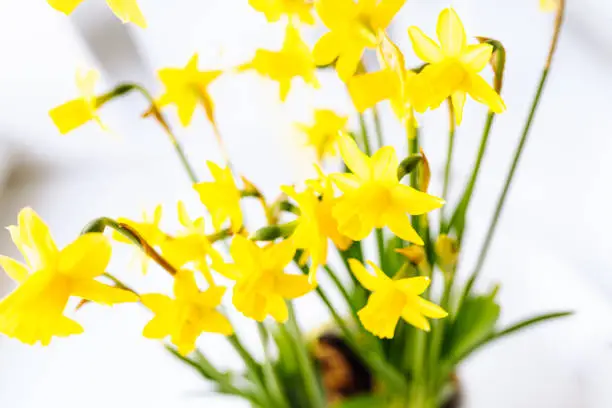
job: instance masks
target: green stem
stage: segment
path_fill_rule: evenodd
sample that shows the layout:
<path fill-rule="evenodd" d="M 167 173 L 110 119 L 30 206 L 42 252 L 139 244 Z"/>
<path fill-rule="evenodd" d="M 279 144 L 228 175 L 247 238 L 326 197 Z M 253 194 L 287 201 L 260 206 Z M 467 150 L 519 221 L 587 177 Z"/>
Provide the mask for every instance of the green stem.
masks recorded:
<path fill-rule="evenodd" d="M 280 325 L 282 331 L 286 331 L 288 336 L 293 339 L 292 344 L 296 350 L 297 362 L 303 377 L 306 392 L 309 397 L 313 407 L 321 407 L 325 406 L 325 396 L 319 384 L 317 373 L 314 366 L 313 361 L 310 356 L 302 333 L 297 322 L 294 308 L 292 303 L 288 302 L 289 317 L 288 326 L 293 333 L 289 333 L 285 325 Z"/>
<path fill-rule="evenodd" d="M 449 138 L 447 150 L 447 154 L 445 167 L 443 189 L 442 194 L 442 198 L 446 200 L 448 197 L 448 192 L 450 185 L 450 176 L 452 169 L 452 159 L 453 155 L 454 145 L 456 130 L 456 126 L 454 110 L 452 103 L 449 98 L 448 102 L 449 114 Z M 442 207 L 441 211 L 440 222 L 440 230 L 442 230 L 442 226 L 444 221 L 444 211 L 445 207 Z"/>
<path fill-rule="evenodd" d="M 359 113 L 359 120 L 361 132 L 362 141 L 364 152 L 368 155 L 366 156 L 371 156 L 371 150 L 368 138 L 367 126 L 366 125 L 364 115 L 361 113 Z"/>
<path fill-rule="evenodd" d="M 448 230 L 457 223 L 460 218 L 464 219 L 468 209 L 473 193 L 474 188 L 478 177 L 488 142 L 494 120 L 496 113 L 489 111 L 484 128 L 475 164 L 470 178 L 463 195 L 452 216 L 447 228 Z M 461 227 L 457 234 L 457 238 L 460 243 L 465 228 Z"/>
<path fill-rule="evenodd" d="M 383 134 L 381 122 L 378 110 L 376 106 L 375 105 L 372 109 L 374 126 L 375 126 L 376 137 L 377 137 L 378 148 L 382 148 L 384 145 Z"/>
<path fill-rule="evenodd" d="M 519 163 L 528 139 L 533 122 L 547 81 L 551 66 L 557 47 L 564 18 L 565 10 L 565 0 L 560 0 L 557 13 L 554 33 L 551 42 L 548 55 L 528 117 L 522 132 L 521 138 L 515 151 L 513 160 L 509 171 L 507 175 L 501 195 L 498 199 L 495 211 L 489 227 L 474 270 L 467 283 L 464 296 L 469 293 L 485 262 L 491 244 L 509 192 Z"/>
<path fill-rule="evenodd" d="M 257 326 L 265 357 L 265 361 L 263 364 L 263 370 L 264 378 L 267 379 L 266 384 L 268 390 L 272 396 L 276 405 L 280 407 L 291 407 L 283 391 L 282 385 L 275 369 L 273 366 L 273 356 L 269 347 L 269 337 L 266 328 L 262 322 L 257 322 Z"/>
<path fill-rule="evenodd" d="M 355 308 L 351 299 L 350 295 L 334 271 L 327 265 L 325 265 L 324 268 L 325 269 L 339 291 L 342 295 L 349 306 L 349 310 L 354 319 L 356 324 L 360 322 Z"/>
<path fill-rule="evenodd" d="M 382 270 L 387 272 L 388 273 L 385 260 L 385 248 L 384 229 L 382 228 L 375 228 L 375 234 L 377 242 L 378 251 L 379 259 L 379 264 Z"/>
<path fill-rule="evenodd" d="M 178 140 L 172 131 L 170 126 L 163 114 L 157 106 L 155 100 L 149 92 L 141 85 L 133 83 L 125 83 L 117 86 L 109 92 L 97 98 L 97 106 L 99 107 L 106 103 L 115 97 L 124 95 L 133 90 L 140 92 L 150 105 L 150 109 L 149 113 L 155 118 L 162 127 L 169 138 L 189 178 L 192 183 L 197 183 L 198 179 L 195 172 L 191 166 Z"/>

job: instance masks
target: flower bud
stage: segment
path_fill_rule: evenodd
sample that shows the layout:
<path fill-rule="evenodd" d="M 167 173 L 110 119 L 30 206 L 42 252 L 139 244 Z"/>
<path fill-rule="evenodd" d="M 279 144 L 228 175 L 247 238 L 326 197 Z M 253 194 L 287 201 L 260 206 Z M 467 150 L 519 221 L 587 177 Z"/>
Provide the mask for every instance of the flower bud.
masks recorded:
<path fill-rule="evenodd" d="M 418 245 L 412 245 L 404 248 L 395 249 L 397 250 L 395 251 L 403 255 L 414 265 L 419 265 L 425 258 L 425 251 L 423 247 Z"/>
<path fill-rule="evenodd" d="M 413 154 L 404 159 L 399 165 L 397 172 L 398 180 L 400 180 L 406 175 L 414 171 L 423 158 L 422 154 Z"/>
<path fill-rule="evenodd" d="M 443 268 L 450 267 L 454 266 L 457 262 L 459 253 L 459 248 L 458 243 L 455 239 L 443 234 L 438 237 L 435 246 L 435 251 L 437 255 L 439 263 Z"/>

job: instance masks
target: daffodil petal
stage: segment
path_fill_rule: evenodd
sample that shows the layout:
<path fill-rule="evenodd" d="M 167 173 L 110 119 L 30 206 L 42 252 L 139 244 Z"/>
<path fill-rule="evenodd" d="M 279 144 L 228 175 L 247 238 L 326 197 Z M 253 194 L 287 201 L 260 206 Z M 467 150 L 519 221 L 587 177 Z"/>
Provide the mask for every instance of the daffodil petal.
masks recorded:
<path fill-rule="evenodd" d="M 448 316 L 448 313 L 444 309 L 437 305 L 429 301 L 419 297 L 417 301 L 420 313 L 427 317 L 432 318 L 438 319 L 443 318 Z"/>
<path fill-rule="evenodd" d="M 212 308 L 219 306 L 226 291 L 226 288 L 221 286 L 211 286 L 204 292 L 198 295 L 198 303 L 205 307 Z"/>
<path fill-rule="evenodd" d="M 54 108 L 49 111 L 49 114 L 53 122 L 61 134 L 64 135 L 94 119 L 95 115 L 89 103 L 82 98 L 79 98 L 65 103 Z"/>
<path fill-rule="evenodd" d="M 392 71 L 386 69 L 378 71 L 354 76 L 348 80 L 347 86 L 352 100 L 356 108 L 359 112 L 363 112 L 367 109 L 372 107 L 384 100 L 393 98 L 397 92 L 400 85 L 396 76 Z"/>
<path fill-rule="evenodd" d="M 437 33 L 442 50 L 446 56 L 453 57 L 459 56 L 466 46 L 467 39 L 463 24 L 454 10 L 449 7 L 441 12 L 438 20 L 437 29 Z"/>
<path fill-rule="evenodd" d="M 167 329 L 168 325 L 167 319 L 160 316 L 154 316 L 145 326 L 142 333 L 143 337 L 156 340 L 165 338 L 169 333 Z"/>
<path fill-rule="evenodd" d="M 397 182 L 397 172 L 399 164 L 398 158 L 394 147 L 390 146 L 384 146 L 377 151 L 371 158 L 371 163 L 374 179 L 392 182 Z"/>
<path fill-rule="evenodd" d="M 467 94 L 463 91 L 456 91 L 451 96 L 451 101 L 455 118 L 457 125 L 461 125 L 462 121 L 464 107 L 466 100 Z"/>
<path fill-rule="evenodd" d="M 81 236 L 62 250 L 59 256 L 58 271 L 65 275 L 77 278 L 93 278 L 103 274 L 110 260 L 111 254 L 111 245 L 107 238 L 101 233 L 88 233 Z"/>
<path fill-rule="evenodd" d="M 264 267 L 272 269 L 282 269 L 291 262 L 296 250 L 295 245 L 291 239 L 286 239 L 277 244 L 270 245 L 264 248 Z"/>
<path fill-rule="evenodd" d="M 124 23 L 131 22 L 142 28 L 146 28 L 147 24 L 145 19 L 136 1 L 137 0 L 106 0 L 108 5 L 117 17 Z"/>
<path fill-rule="evenodd" d="M 354 75 L 361 60 L 364 50 L 364 48 L 358 44 L 350 44 L 344 48 L 343 52 L 338 56 L 336 63 L 336 70 L 339 76 L 342 81 L 346 82 Z"/>
<path fill-rule="evenodd" d="M 353 174 L 334 174 L 330 176 L 332 180 L 342 192 L 347 192 L 355 189 L 360 186 L 359 178 Z"/>
<path fill-rule="evenodd" d="M 326 33 L 318 40 L 313 49 L 313 55 L 315 64 L 319 66 L 323 66 L 328 65 L 334 62 L 338 57 L 341 45 L 338 37 L 333 31 Z"/>
<path fill-rule="evenodd" d="M 129 291 L 109 286 L 97 281 L 89 279 L 84 279 L 73 281 L 71 285 L 72 295 L 101 304 L 108 305 L 119 303 L 134 302 L 138 301 L 138 296 Z"/>
<path fill-rule="evenodd" d="M 285 300 L 280 296 L 271 296 L 268 300 L 268 306 L 267 304 L 269 314 L 274 318 L 277 322 L 282 323 L 286 322 L 288 318 L 288 309 Z"/>
<path fill-rule="evenodd" d="M 4 256 L 0 255 L 0 267 L 2 267 L 8 276 L 16 282 L 21 283 L 25 281 L 29 277 L 29 272 L 26 266 L 19 262 L 11 258 Z"/>
<path fill-rule="evenodd" d="M 407 307 L 402 311 L 401 316 L 406 322 L 419 329 L 429 332 L 432 328 L 426 318 L 417 311 L 409 307 Z"/>
<path fill-rule="evenodd" d="M 425 245 L 421 237 L 420 237 L 412 226 L 408 217 L 408 216 L 402 213 L 390 214 L 385 214 L 385 223 L 394 234 L 403 239 L 409 242 L 419 245 Z"/>
<path fill-rule="evenodd" d="M 179 270 L 174 278 L 174 296 L 178 299 L 191 299 L 199 294 L 199 290 L 197 285 L 195 279 L 193 272 L 188 270 Z"/>
<path fill-rule="evenodd" d="M 364 265 L 358 261 L 354 259 L 349 259 L 349 265 L 352 272 L 362 286 L 369 291 L 373 292 L 381 288 L 383 281 L 380 280 L 380 276 L 375 276 L 368 272 Z"/>
<path fill-rule="evenodd" d="M 221 334 L 227 336 L 233 334 L 233 329 L 229 320 L 224 315 L 217 311 L 212 311 L 207 313 L 205 318 L 202 322 L 202 327 L 203 331 L 211 333 L 216 333 Z"/>
<path fill-rule="evenodd" d="M 418 27 L 413 26 L 408 29 L 408 33 L 412 43 L 414 51 L 418 58 L 427 63 L 435 63 L 440 61 L 445 57 L 440 47 Z"/>
<path fill-rule="evenodd" d="M 340 151 L 343 159 L 348 168 L 358 177 L 362 179 L 368 179 L 370 176 L 370 160 L 359 148 L 354 140 L 346 134 L 342 134 L 338 140 Z"/>
<path fill-rule="evenodd" d="M 392 194 L 394 204 L 399 208 L 411 215 L 420 215 L 442 207 L 446 202 L 442 199 L 417 190 L 409 186 L 399 185 L 393 189 Z"/>
<path fill-rule="evenodd" d="M 72 13 L 84 0 L 48 0 L 49 5 L 55 9 L 59 11 L 68 15 Z"/>
<path fill-rule="evenodd" d="M 172 303 L 172 299 L 165 295 L 161 294 L 145 294 L 140 297 L 141 302 L 149 309 L 156 314 L 162 313 L 170 308 Z"/>
<path fill-rule="evenodd" d="M 332 30 L 340 25 L 344 21 L 356 15 L 358 11 L 357 4 L 352 0 L 319 0 L 315 2 L 315 6 L 317 13 L 325 25 Z"/>
<path fill-rule="evenodd" d="M 483 78 L 475 74 L 470 77 L 471 86 L 468 90 L 469 95 L 475 100 L 488 106 L 490 110 L 496 113 L 503 113 L 506 109 L 506 105 L 501 97 Z"/>
<path fill-rule="evenodd" d="M 397 13 L 403 6 L 407 0 L 381 0 L 376 7 L 375 11 L 372 17 L 372 25 L 375 30 L 380 29 L 385 29 L 391 22 Z"/>
<path fill-rule="evenodd" d="M 430 278 L 422 276 L 421 277 L 407 278 L 398 280 L 394 282 L 398 289 L 402 290 L 408 294 L 415 295 L 421 295 L 429 286 L 431 282 Z"/>
<path fill-rule="evenodd" d="M 308 281 L 308 277 L 301 275 L 295 275 L 283 273 L 276 277 L 275 288 L 278 294 L 284 298 L 289 299 L 294 299 L 302 296 L 313 290 L 313 286 Z"/>
<path fill-rule="evenodd" d="M 469 45 L 464 53 L 462 53 L 459 59 L 465 65 L 469 68 L 472 72 L 477 73 L 483 70 L 489 62 L 491 58 L 493 51 L 493 46 L 489 44 L 483 43 L 484 44 Z"/>

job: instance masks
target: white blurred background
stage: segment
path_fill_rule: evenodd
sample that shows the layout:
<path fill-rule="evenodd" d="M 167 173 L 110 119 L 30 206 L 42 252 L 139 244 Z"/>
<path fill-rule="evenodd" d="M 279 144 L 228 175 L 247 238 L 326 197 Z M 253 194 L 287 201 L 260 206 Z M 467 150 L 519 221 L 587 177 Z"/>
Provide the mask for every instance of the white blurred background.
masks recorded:
<path fill-rule="evenodd" d="M 612 191 L 612 98 L 612 2 L 605 0 L 569 0 L 567 24 L 539 114 L 480 284 L 501 283 L 502 324 L 550 310 L 575 310 L 577 315 L 506 339 L 474 355 L 459 369 L 468 408 L 612 407 L 612 270 L 609 204 Z M 0 225 L 14 224 L 20 207 L 33 206 L 50 225 L 60 246 L 69 243 L 87 221 L 102 215 L 139 217 L 141 211 L 164 203 L 169 225 L 173 225 L 175 200 L 184 199 L 195 215 L 202 210 L 166 138 L 153 121 L 138 119 L 147 106 L 138 95 L 130 96 L 103 109 L 102 116 L 115 135 L 108 135 L 91 124 L 62 138 L 54 128 L 47 113 L 50 108 L 76 96 L 74 73 L 78 66 L 95 67 L 102 71 L 101 92 L 124 80 L 139 81 L 158 94 L 155 70 L 169 66 L 183 67 L 194 52 L 200 52 L 200 68 L 230 68 L 251 58 L 255 49 L 280 47 L 284 25 L 269 24 L 243 0 L 140 0 L 150 27 L 146 30 L 120 25 L 101 0 L 87 0 L 70 19 L 56 12 L 41 0 L 2 0 L 0 10 Z M 134 305 L 115 308 L 86 307 L 77 315 L 87 331 L 84 335 L 56 342 L 48 348 L 31 348 L 0 336 L 0 408 L 32 408 L 44 405 L 83 408 L 245 406 L 240 401 L 205 395 L 209 385 L 166 353 L 162 346 L 139 336 L 148 314 Z M 350 103 L 333 72 L 322 73 L 323 90 L 313 91 L 296 81 L 286 104 L 279 104 L 277 85 L 252 74 L 227 74 L 210 88 L 217 107 L 217 121 L 236 167 L 269 194 L 276 194 L 279 184 L 301 180 L 311 172 L 312 153 L 305 151 L 292 123 L 308 121 L 314 107 L 332 108 L 351 115 Z M 452 0 L 470 34 L 502 40 L 509 54 L 503 95 L 509 110 L 497 118 L 471 214 L 464 265 L 471 265 L 481 241 L 539 77 L 551 31 L 553 16 L 539 12 L 537 0 Z M 469 101 L 456 141 L 453 197 L 459 193 L 472 165 L 486 111 Z M 201 111 L 190 128 L 181 129 L 171 111 L 172 121 L 201 177 L 206 176 L 205 161 L 221 159 L 210 127 Z M 433 33 L 438 12 L 450 2 L 435 0 L 410 0 L 394 21 L 392 35 L 414 64 L 405 28 L 414 23 Z M 425 149 L 435 170 L 432 191 L 439 193 L 447 138 L 444 111 L 423 117 Z M 144 278 L 126 267 L 131 253 L 120 247 L 110 270 L 143 290 L 167 290 L 170 281 L 155 269 Z M 219 337 L 202 336 L 200 346 L 219 364 L 235 367 L 240 363 Z M 301 300 L 301 322 L 311 330 L 326 321 L 324 309 L 313 295 Z M 385 107 L 384 125 L 387 141 L 405 149 L 401 130 Z M 0 254 L 16 255 L 7 232 L 0 234 Z M 320 27 L 304 31 L 311 45 L 324 29 Z M 0 276 L 0 296 L 11 290 L 12 282 Z"/>

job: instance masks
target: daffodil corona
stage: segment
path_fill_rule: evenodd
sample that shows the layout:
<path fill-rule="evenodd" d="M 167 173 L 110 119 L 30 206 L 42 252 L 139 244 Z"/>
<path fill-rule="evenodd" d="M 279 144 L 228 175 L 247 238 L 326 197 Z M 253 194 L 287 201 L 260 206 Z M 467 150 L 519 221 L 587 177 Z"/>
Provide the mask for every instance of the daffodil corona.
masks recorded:
<path fill-rule="evenodd" d="M 154 318 L 144 327 L 143 336 L 152 339 L 163 339 L 168 336 L 181 354 L 186 355 L 194 350 L 197 338 L 204 332 L 216 333 L 224 335 L 231 335 L 233 330 L 228 319 L 216 309 L 220 304 L 226 289 L 220 286 L 210 286 L 206 291 L 201 292 L 196 283 L 193 272 L 182 270 L 176 274 L 174 282 L 174 299 L 162 294 L 146 294 L 141 296 L 141 302 L 155 314 Z"/>
<path fill-rule="evenodd" d="M 489 64 L 494 46 L 484 43 L 469 46 L 463 24 L 456 13 L 451 7 L 441 11 L 437 25 L 438 44 L 426 35 L 417 27 L 410 27 L 408 32 L 416 54 L 422 60 L 428 64 L 418 76 L 420 83 L 413 93 L 413 104 L 419 113 L 438 106 L 447 98 L 451 97 L 457 123 L 461 124 L 464 105 L 468 94 L 475 100 L 488 106 L 490 110 L 496 113 L 502 113 L 506 108 L 501 96 L 478 74 Z"/>
<path fill-rule="evenodd" d="M 212 82 L 218 78 L 222 72 L 218 70 L 206 71 L 201 71 L 197 68 L 199 59 L 198 54 L 194 54 L 187 64 L 185 68 L 166 68 L 159 70 L 158 75 L 165 88 L 165 93 L 159 98 L 158 105 L 161 107 L 171 104 L 176 106 L 179 118 L 183 126 L 188 126 L 191 122 L 195 110 L 198 103 L 202 105 L 210 122 L 214 122 L 214 103 L 208 92 L 208 88 Z"/>
<path fill-rule="evenodd" d="M 50 110 L 49 114 L 51 118 L 61 134 L 65 134 L 85 124 L 90 121 L 96 121 L 104 130 L 105 128 L 97 113 L 98 106 L 95 91 L 95 87 L 100 75 L 96 70 L 78 70 L 76 74 L 76 82 L 77 88 L 80 94 L 79 98 L 67 102 Z"/>
<path fill-rule="evenodd" d="M 291 262 L 295 253 L 295 246 L 291 240 L 286 240 L 276 244 L 270 244 L 262 248 L 252 241 L 240 235 L 236 235 L 231 242 L 230 252 L 234 262 L 230 264 L 222 263 L 212 266 L 220 273 L 230 279 L 236 281 L 233 292 L 233 303 L 237 310 L 241 312 L 246 316 L 260 322 L 269 315 L 279 322 L 285 322 L 288 318 L 288 310 L 285 300 L 301 297 L 313 289 L 306 276 L 289 274 L 284 272 L 284 268 Z"/>
<path fill-rule="evenodd" d="M 345 163 L 353 174 L 332 174 L 332 178 L 343 194 L 334 206 L 332 213 L 338 224 L 339 231 L 353 240 L 361 240 L 368 236 L 373 229 L 387 226 L 394 234 L 405 240 L 423 246 L 423 242 L 412 226 L 408 215 L 421 215 L 441 207 L 445 202 L 441 199 L 430 195 L 400 183 L 397 174 L 399 162 L 394 147 L 386 146 L 378 150 L 371 158 L 365 155 L 348 135 L 342 135 L 339 140 L 340 151 Z"/>
<path fill-rule="evenodd" d="M 373 334 L 381 338 L 393 338 L 396 326 L 401 318 L 408 323 L 424 331 L 430 331 L 430 325 L 426 317 L 437 319 L 446 317 L 447 313 L 439 306 L 420 297 L 430 284 L 429 277 L 417 277 L 394 280 L 390 278 L 377 266 L 371 262 L 367 262 L 374 270 L 374 276 L 358 261 L 354 259 L 349 260 L 351 270 L 357 279 L 364 288 L 372 292 L 365 307 L 357 313 L 364 327 Z"/>
<path fill-rule="evenodd" d="M 142 28 L 146 28 L 146 21 L 136 1 L 137 0 L 106 0 L 107 4 L 113 12 L 122 22 L 126 23 L 130 22 L 135 24 Z M 72 13 L 84 0 L 48 0 L 48 3 L 55 9 L 68 15 Z"/>
<path fill-rule="evenodd" d="M 48 345 L 53 337 L 64 337 L 83 332 L 81 325 L 63 314 L 69 298 L 73 296 L 108 305 L 125 302 L 133 302 L 139 300 L 136 295 L 128 291 L 108 286 L 94 279 L 104 274 L 111 256 L 111 247 L 107 238 L 97 232 L 83 235 L 62 250 L 58 250 L 46 225 L 32 209 L 26 208 L 20 212 L 18 226 L 10 226 L 9 230 L 13 241 L 24 257 L 26 265 L 5 256 L 0 256 L 0 265 L 11 278 L 17 282 L 20 286 L 0 302 L 0 333 L 19 340 L 27 344 L 34 344 L 39 342 L 43 345 Z"/>
<path fill-rule="evenodd" d="M 322 36 L 315 46 L 313 53 L 317 65 L 327 65 L 336 61 L 335 65 L 339 76 L 342 80 L 347 81 L 356 71 L 365 48 L 375 48 L 379 43 L 381 34 L 404 4 L 406 0 L 316 0 L 315 7 L 321 19 L 330 31 Z"/>

